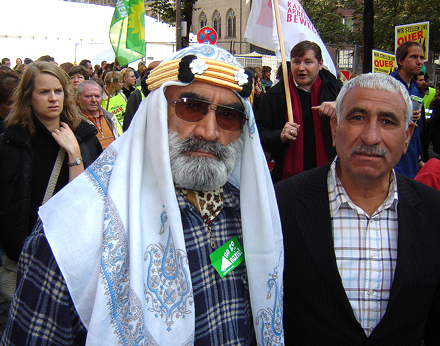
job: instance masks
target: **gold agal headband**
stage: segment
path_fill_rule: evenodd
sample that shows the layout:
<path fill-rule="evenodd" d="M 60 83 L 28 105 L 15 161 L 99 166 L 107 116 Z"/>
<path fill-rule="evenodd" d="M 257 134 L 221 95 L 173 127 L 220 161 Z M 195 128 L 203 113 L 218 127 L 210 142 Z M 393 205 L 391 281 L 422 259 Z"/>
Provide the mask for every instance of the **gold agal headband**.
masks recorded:
<path fill-rule="evenodd" d="M 150 91 L 157 89 L 166 81 L 180 81 L 186 83 L 190 83 L 195 80 L 200 81 L 227 88 L 237 91 L 241 96 L 245 98 L 250 96 L 252 89 L 253 78 L 251 72 L 245 69 L 217 60 L 201 58 L 194 55 L 187 55 L 180 59 L 164 62 L 152 70 L 146 82 Z"/>

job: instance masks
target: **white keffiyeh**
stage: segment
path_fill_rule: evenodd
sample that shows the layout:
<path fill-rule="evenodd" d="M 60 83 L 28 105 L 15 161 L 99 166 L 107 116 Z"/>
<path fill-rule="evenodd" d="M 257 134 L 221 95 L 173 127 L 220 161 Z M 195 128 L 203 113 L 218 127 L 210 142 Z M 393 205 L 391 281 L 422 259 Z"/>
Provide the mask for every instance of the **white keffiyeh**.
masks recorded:
<path fill-rule="evenodd" d="M 39 213 L 44 225 L 45 233 L 68 287 L 77 311 L 88 331 L 87 345 L 192 345 L 194 341 L 194 305 L 190 272 L 187 260 L 180 213 L 171 174 L 168 150 L 167 105 L 163 90 L 170 85 L 186 85 L 180 82 L 166 82 L 142 102 L 127 132 L 109 146 L 105 152 L 82 174 L 44 205 Z M 244 144 L 242 157 L 228 180 L 240 189 L 243 242 L 255 331 L 259 345 L 283 345 L 282 310 L 283 246 L 281 229 L 274 191 L 256 128 L 254 116 L 248 101 L 241 97 L 249 119 L 244 126 Z M 207 50 L 196 46 L 187 48 L 183 52 L 213 59 L 226 56 L 235 64 L 240 65 L 225 51 L 213 46 Z"/>

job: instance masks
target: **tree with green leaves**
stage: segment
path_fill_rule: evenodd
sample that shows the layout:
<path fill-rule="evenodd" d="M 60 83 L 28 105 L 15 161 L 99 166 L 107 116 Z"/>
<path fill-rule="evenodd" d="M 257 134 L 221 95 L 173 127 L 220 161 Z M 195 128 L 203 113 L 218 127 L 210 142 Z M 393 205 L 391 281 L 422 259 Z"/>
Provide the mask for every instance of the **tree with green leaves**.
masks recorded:
<path fill-rule="evenodd" d="M 437 0 L 377 0 L 373 1 L 374 11 L 374 48 L 390 52 L 395 52 L 395 26 L 430 21 L 430 30 L 429 47 L 430 51 L 434 52 L 434 56 L 438 58 L 440 51 L 440 35 L 437 34 L 440 32 L 440 2 Z M 355 25 L 362 31 L 364 22 L 363 11 L 364 2 L 362 1 L 357 5 L 355 0 L 351 5 L 355 10 L 354 17 L 359 22 Z"/>
<path fill-rule="evenodd" d="M 176 19 L 176 10 L 174 1 L 164 0 L 155 0 L 150 7 L 154 13 L 159 15 L 161 21 L 166 23 L 175 25 Z M 182 47 L 189 46 L 189 29 L 192 24 L 192 17 L 193 13 L 196 8 L 194 7 L 197 0 L 181 0 L 181 15 L 182 21 L 186 21 L 187 25 L 187 36 L 182 37 Z"/>
<path fill-rule="evenodd" d="M 351 8 L 345 5 L 345 1 L 321 0 L 302 0 L 301 3 L 304 9 L 316 28 L 325 44 L 336 46 L 342 46 L 347 43 L 352 44 L 361 44 L 361 35 L 355 32 L 343 22 L 345 17 L 342 10 Z"/>

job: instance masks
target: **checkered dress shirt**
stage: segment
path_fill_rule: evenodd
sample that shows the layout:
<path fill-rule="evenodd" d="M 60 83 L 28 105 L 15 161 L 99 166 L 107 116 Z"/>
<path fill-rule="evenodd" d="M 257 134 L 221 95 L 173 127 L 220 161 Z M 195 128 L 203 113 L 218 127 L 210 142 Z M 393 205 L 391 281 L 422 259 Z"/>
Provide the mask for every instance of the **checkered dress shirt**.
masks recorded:
<path fill-rule="evenodd" d="M 388 196 L 376 211 L 370 216 L 352 202 L 337 176 L 335 158 L 328 175 L 328 189 L 330 205 L 330 213 L 332 221 L 334 245 L 337 263 L 342 282 L 355 315 L 367 335 L 370 335 L 385 313 L 394 276 L 397 258 L 398 234 L 398 223 L 397 206 L 398 200 L 397 185 L 394 171 L 392 171 Z"/>
<path fill-rule="evenodd" d="M 214 251 L 211 247 L 210 236 L 206 226 L 200 214 L 194 206 L 179 193 L 176 194 L 181 212 L 186 247 L 191 274 L 195 305 L 195 345 L 214 345 L 219 346 L 250 345 L 254 336 L 254 332 L 246 268 L 244 261 L 222 279 L 211 263 L 209 255 Z M 211 221 L 210 226 L 212 230 L 216 250 L 237 235 L 241 246 L 243 242 L 241 227 L 241 221 L 239 191 L 228 182 L 224 187 L 223 206 L 220 213 Z"/>

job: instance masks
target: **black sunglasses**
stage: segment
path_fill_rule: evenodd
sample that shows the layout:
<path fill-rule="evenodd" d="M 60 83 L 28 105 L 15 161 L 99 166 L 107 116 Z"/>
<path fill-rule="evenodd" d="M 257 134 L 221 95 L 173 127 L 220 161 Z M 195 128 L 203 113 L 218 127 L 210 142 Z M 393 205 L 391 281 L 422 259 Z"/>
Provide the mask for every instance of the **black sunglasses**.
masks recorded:
<path fill-rule="evenodd" d="M 238 109 L 201 100 L 197 99 L 182 97 L 176 101 L 168 100 L 167 101 L 175 105 L 176 109 L 176 115 L 183 120 L 191 122 L 196 122 L 202 120 L 207 114 L 209 110 L 215 111 L 216 119 L 219 126 L 224 129 L 230 131 L 236 131 L 241 130 L 244 124 L 247 119 L 244 113 Z M 211 108 L 212 105 L 217 106 L 217 108 Z"/>

